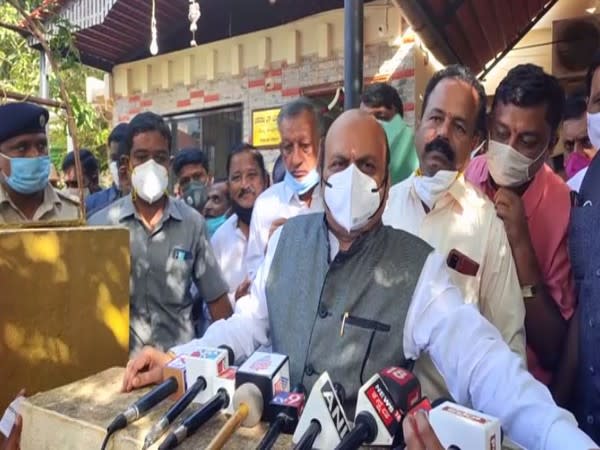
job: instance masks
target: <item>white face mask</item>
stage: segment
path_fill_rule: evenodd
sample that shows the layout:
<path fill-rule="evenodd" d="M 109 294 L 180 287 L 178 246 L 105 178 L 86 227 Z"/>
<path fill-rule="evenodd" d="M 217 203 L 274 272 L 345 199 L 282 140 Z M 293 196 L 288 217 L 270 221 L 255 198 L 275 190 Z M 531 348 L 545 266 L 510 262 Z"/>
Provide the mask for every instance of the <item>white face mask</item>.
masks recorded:
<path fill-rule="evenodd" d="M 166 168 L 158 164 L 152 158 L 150 160 L 134 168 L 132 175 L 132 186 L 136 194 L 145 201 L 151 204 L 162 198 L 165 193 L 168 183 L 168 173 Z"/>
<path fill-rule="evenodd" d="M 491 139 L 489 141 L 487 156 L 488 169 L 494 181 L 501 187 L 512 187 L 519 186 L 532 179 L 535 174 L 532 168 L 545 156 L 546 147 L 535 160 L 523 155 L 509 145 L 498 142 Z"/>
<path fill-rule="evenodd" d="M 421 175 L 417 175 L 413 177 L 413 185 L 418 196 L 422 202 L 426 204 L 429 209 L 433 209 L 438 200 L 446 193 L 458 177 L 459 173 L 458 171 L 439 170 L 434 176 L 430 177 Z"/>
<path fill-rule="evenodd" d="M 588 136 L 592 145 L 596 150 L 600 150 L 600 112 L 596 113 L 587 113 L 587 128 Z"/>
<path fill-rule="evenodd" d="M 484 146 L 486 142 L 485 140 L 483 141 L 482 141 L 480 145 L 473 150 L 470 155 L 471 160 L 472 159 L 478 156 L 480 151 L 481 151 Z"/>
<path fill-rule="evenodd" d="M 63 192 L 69 195 L 78 199 L 79 199 L 79 189 L 77 188 L 64 188 Z M 83 192 L 84 198 L 88 197 L 90 193 L 89 188 L 84 188 Z"/>
<path fill-rule="evenodd" d="M 331 175 L 325 183 L 324 200 L 335 221 L 348 232 L 354 231 L 364 226 L 380 207 L 381 201 L 378 186 L 374 179 L 360 171 L 354 163 L 344 170 Z"/>
<path fill-rule="evenodd" d="M 112 161 L 109 165 L 109 171 L 111 175 L 113 182 L 115 186 L 119 187 L 119 176 L 118 165 L 116 161 Z"/>

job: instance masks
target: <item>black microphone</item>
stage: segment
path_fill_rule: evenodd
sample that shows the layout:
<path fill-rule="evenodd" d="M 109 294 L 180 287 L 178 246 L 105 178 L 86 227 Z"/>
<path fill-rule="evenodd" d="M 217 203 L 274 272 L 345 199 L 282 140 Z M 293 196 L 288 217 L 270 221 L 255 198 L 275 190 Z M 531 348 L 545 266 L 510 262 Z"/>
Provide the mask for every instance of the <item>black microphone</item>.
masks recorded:
<path fill-rule="evenodd" d="M 230 397 L 226 389 L 221 388 L 203 407 L 186 418 L 181 425 L 167 436 L 160 446 L 158 450 L 170 450 L 176 447 L 188 437 L 194 433 L 203 425 L 222 409 L 227 408 L 231 401 Z"/>
<path fill-rule="evenodd" d="M 105 448 L 111 435 L 117 431 L 124 428 L 131 423 L 139 419 L 153 407 L 177 391 L 178 387 L 177 381 L 175 377 L 170 377 L 135 402 L 126 410 L 115 418 L 107 428 L 107 434 L 101 448 Z"/>
<path fill-rule="evenodd" d="M 336 383 L 332 382 L 327 372 L 323 372 L 314 384 L 299 422 L 292 439 L 295 450 L 333 449 L 350 430 L 350 425 L 342 405 L 345 399 L 339 397 L 343 395 L 343 389 L 336 387 Z"/>
<path fill-rule="evenodd" d="M 163 378 L 174 376 L 178 381 L 178 400 L 154 425 L 144 441 L 143 450 L 149 447 L 161 437 L 175 420 L 187 407 L 192 402 L 202 403 L 215 392 L 215 378 L 221 375 L 234 361 L 233 351 L 228 347 L 222 346 L 217 349 L 213 348 L 200 348 L 191 355 L 182 355 L 170 362 L 163 371 Z M 188 383 L 194 381 L 192 385 L 187 389 Z"/>
<path fill-rule="evenodd" d="M 267 432 L 259 444 L 256 450 L 270 450 L 273 446 L 281 433 L 292 434 L 296 428 L 300 416 L 304 407 L 306 394 L 306 390 L 302 384 L 298 384 L 292 392 L 282 392 L 276 395 L 270 403 L 271 409 L 270 415 L 275 417 L 270 426 Z"/>
<path fill-rule="evenodd" d="M 399 446 L 403 440 L 401 424 L 404 416 L 413 408 L 430 408 L 429 401 L 421 396 L 421 390 L 419 381 L 413 374 L 401 368 L 395 367 L 389 367 L 376 374 L 364 385 L 360 389 L 358 394 L 354 429 L 345 435 L 335 450 L 356 450 L 363 445 L 376 446 Z"/>
<path fill-rule="evenodd" d="M 274 417 L 271 416 L 272 410 L 269 405 L 274 396 L 281 392 L 286 392 L 290 390 L 289 357 L 284 355 L 273 353 L 255 352 L 240 366 L 236 374 L 236 388 L 248 382 L 255 385 L 259 388 L 263 399 L 262 419 L 270 422 Z"/>
<path fill-rule="evenodd" d="M 207 388 L 207 383 L 205 378 L 201 376 L 197 380 L 186 392 L 161 418 L 152 428 L 146 437 L 142 449 L 145 450 L 149 447 L 161 437 L 170 425 L 187 407 L 195 398 L 199 392 Z"/>

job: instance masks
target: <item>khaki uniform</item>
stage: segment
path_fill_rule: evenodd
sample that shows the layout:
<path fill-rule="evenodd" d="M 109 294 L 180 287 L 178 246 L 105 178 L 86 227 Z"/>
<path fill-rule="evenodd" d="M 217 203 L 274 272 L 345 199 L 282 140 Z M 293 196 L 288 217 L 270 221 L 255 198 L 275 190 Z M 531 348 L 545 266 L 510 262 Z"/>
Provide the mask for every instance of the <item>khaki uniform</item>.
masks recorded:
<path fill-rule="evenodd" d="M 0 224 L 18 224 L 30 222 L 61 221 L 77 220 L 79 217 L 79 202 L 72 197 L 58 191 L 48 184 L 44 191 L 44 198 L 43 202 L 35 213 L 32 220 L 27 219 L 10 198 L 4 187 L 0 184 Z"/>

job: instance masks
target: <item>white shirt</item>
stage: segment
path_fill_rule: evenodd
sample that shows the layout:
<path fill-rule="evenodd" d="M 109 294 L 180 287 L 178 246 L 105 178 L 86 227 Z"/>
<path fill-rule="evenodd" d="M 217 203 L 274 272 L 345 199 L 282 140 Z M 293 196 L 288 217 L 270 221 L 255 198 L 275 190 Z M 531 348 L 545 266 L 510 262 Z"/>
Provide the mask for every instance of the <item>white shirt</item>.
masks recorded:
<path fill-rule="evenodd" d="M 259 196 L 254 205 L 250 228 L 246 258 L 249 279 L 254 279 L 257 272 L 264 259 L 271 227 L 274 221 L 281 218 L 288 219 L 298 215 L 324 211 L 319 183 L 313 191 L 310 205 L 306 202 L 301 201 L 298 195 L 283 181 L 270 187 Z"/>
<path fill-rule="evenodd" d="M 490 200 L 459 176 L 438 200 L 431 211 L 427 214 L 414 185 L 414 175 L 391 188 L 383 219 L 384 224 L 406 231 L 425 240 L 446 258 L 454 249 L 480 265 L 475 275 L 452 269 L 448 270 L 452 281 L 460 290 L 464 302 L 475 305 L 484 317 L 498 329 L 507 344 L 525 360 L 525 331 L 524 327 L 525 309 L 518 276 L 504 227 Z M 431 398 L 447 397 L 448 393 L 441 378 L 430 359 L 426 355 L 417 361 L 414 371 L 420 381 L 424 393 Z"/>
<path fill-rule="evenodd" d="M 434 247 L 438 252 L 446 257 L 455 249 L 479 265 L 477 273 L 473 275 L 453 269 L 448 270 L 452 281 L 460 290 L 466 304 L 475 304 L 489 321 L 496 325 L 508 344 L 519 353 L 525 356 L 524 329 L 525 310 L 519 281 L 511 251 L 503 224 L 497 216 L 494 206 L 490 200 L 460 176 L 456 180 L 437 202 L 431 211 L 427 214 L 413 184 L 414 175 L 391 188 L 383 218 L 384 224 L 406 231 L 419 237 Z"/>
<path fill-rule="evenodd" d="M 566 182 L 569 187 L 572 191 L 579 192 L 581 185 L 586 173 L 587 173 L 588 167 L 585 167 L 579 171 L 572 177 Z"/>
<path fill-rule="evenodd" d="M 573 415 L 555 405 L 547 388 L 533 378 L 522 366 L 520 358 L 510 351 L 495 328 L 471 305 L 465 305 L 458 289 L 451 283 L 445 263 L 445 258 L 434 252 L 428 258 L 419 277 L 405 323 L 403 338 L 405 358 L 416 358 L 423 352 L 427 352 L 444 377 L 452 395 L 460 404 L 472 404 L 477 409 L 499 418 L 509 437 L 518 444 L 530 450 L 592 449 L 598 446 L 578 428 Z M 258 271 L 249 295 L 238 300 L 234 316 L 226 320 L 220 320 L 211 325 L 202 339 L 198 339 L 172 349 L 175 354 L 188 354 L 203 346 L 215 347 L 223 344 L 231 347 L 237 359 L 247 358 L 260 345 L 269 345 L 269 319 L 265 290 L 266 282 L 281 232 L 279 228 L 270 240 L 264 262 Z"/>
<path fill-rule="evenodd" d="M 229 298 L 235 308 L 235 291 L 246 278 L 247 272 L 245 257 L 246 257 L 247 241 L 246 237 L 238 226 L 238 218 L 236 214 L 232 214 L 226 221 L 215 233 L 211 239 L 211 243 L 217 261 L 229 287 Z"/>

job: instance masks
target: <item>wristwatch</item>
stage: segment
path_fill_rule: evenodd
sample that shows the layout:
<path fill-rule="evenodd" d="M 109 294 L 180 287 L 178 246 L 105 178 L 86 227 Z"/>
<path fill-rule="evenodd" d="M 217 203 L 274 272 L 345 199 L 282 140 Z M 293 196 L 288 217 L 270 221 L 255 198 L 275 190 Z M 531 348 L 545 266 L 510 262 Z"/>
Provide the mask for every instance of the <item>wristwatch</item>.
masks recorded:
<path fill-rule="evenodd" d="M 535 298 L 537 291 L 537 287 L 534 285 L 525 285 L 521 287 L 522 297 L 525 299 Z"/>

